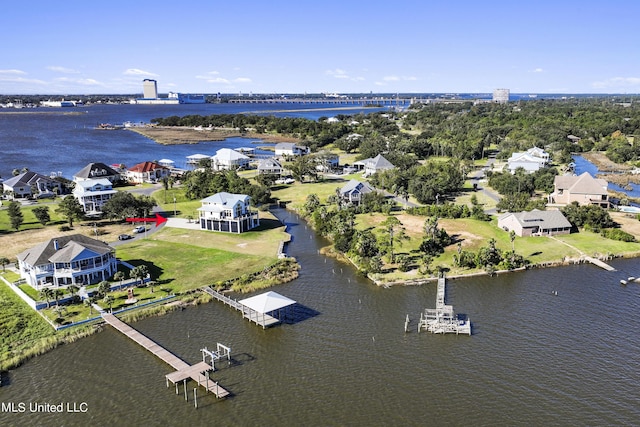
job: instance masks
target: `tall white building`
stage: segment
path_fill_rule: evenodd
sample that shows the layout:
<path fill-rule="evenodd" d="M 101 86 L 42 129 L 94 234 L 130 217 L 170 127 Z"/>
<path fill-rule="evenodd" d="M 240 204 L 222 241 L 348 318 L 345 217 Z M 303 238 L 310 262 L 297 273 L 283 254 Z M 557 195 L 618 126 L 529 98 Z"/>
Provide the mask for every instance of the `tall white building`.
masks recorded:
<path fill-rule="evenodd" d="M 493 92 L 493 102 L 502 103 L 507 103 L 509 100 L 510 94 L 510 90 L 508 89 L 495 89 Z"/>
<path fill-rule="evenodd" d="M 152 79 L 144 79 L 143 82 L 143 98 L 153 99 L 158 98 L 157 85 L 157 81 Z"/>

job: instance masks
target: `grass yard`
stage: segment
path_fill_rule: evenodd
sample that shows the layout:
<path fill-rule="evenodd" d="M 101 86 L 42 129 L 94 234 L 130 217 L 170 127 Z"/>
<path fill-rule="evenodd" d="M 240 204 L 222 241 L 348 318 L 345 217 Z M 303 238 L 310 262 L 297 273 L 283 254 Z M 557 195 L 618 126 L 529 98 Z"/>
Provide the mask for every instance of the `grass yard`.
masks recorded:
<path fill-rule="evenodd" d="M 41 201 L 34 204 L 33 205 L 21 206 L 21 211 L 23 215 L 23 222 L 18 231 L 37 229 L 41 229 L 45 227 L 37 220 L 33 212 L 33 208 L 45 206 L 49 208 L 50 221 L 48 225 L 63 224 L 66 222 L 59 214 L 55 213 L 60 199 L 58 198 L 55 202 L 47 201 Z M 5 234 L 11 234 L 16 232 L 11 226 L 10 219 L 6 208 L 10 202 L 6 201 L 2 201 L 2 208 L 0 208 L 0 235 Z"/>
<path fill-rule="evenodd" d="M 566 258 L 579 258 L 583 253 L 592 256 L 612 254 L 632 256 L 640 254 L 640 243 L 628 243 L 606 239 L 597 233 L 583 231 L 570 235 L 556 236 L 556 240 L 546 237 L 515 237 L 514 249 L 533 264 L 562 261 Z M 440 228 L 445 229 L 449 235 L 461 244 L 463 250 L 476 252 L 482 247 L 486 247 L 488 240 L 492 238 L 496 240 L 496 247 L 504 251 L 510 251 L 512 247 L 509 234 L 498 228 L 496 218 L 489 222 L 467 218 L 461 219 L 441 219 L 438 222 Z M 394 250 L 395 254 L 405 254 L 413 257 L 416 262 L 420 258 L 419 247 L 423 237 L 423 227 L 427 217 L 410 215 L 402 213 L 396 215 L 405 228 L 405 233 L 410 239 L 400 242 L 396 239 Z M 447 266 L 449 275 L 469 274 L 484 271 L 480 269 L 461 269 L 454 266 L 453 257 L 457 252 L 457 243 L 445 248 L 445 252 L 433 260 L 431 267 Z M 357 216 L 356 229 L 371 229 L 381 239 L 388 238 L 381 225 L 385 218 L 383 214 L 365 214 Z M 422 278 L 416 269 L 406 272 L 401 272 L 392 265 L 386 264 L 384 273 L 375 275 L 375 279 L 387 282 Z M 559 242 L 566 242 L 569 246 Z"/>
<path fill-rule="evenodd" d="M 579 231 L 581 232 L 568 235 L 556 236 L 557 239 L 567 243 L 577 248 L 589 256 L 594 256 L 611 254 L 622 255 L 631 255 L 640 253 L 640 243 L 623 242 L 604 238 L 599 234 L 587 231 Z"/>
<path fill-rule="evenodd" d="M 54 336 L 55 332 L 47 322 L 39 315 L 24 303 L 4 282 L 0 281 L 0 323 L 0 371 L 6 369 L 16 363 L 15 360 L 19 355 L 38 347 L 40 342 L 48 339 Z"/>
<path fill-rule="evenodd" d="M 343 187 L 350 178 L 348 176 L 344 179 L 340 178 L 334 179 L 329 179 L 316 183 L 301 183 L 297 182 L 291 185 L 274 186 L 272 189 L 272 197 L 276 198 L 280 201 L 288 203 L 290 208 L 296 209 L 302 207 L 310 194 L 316 194 L 323 204 L 330 195 L 334 195 L 337 188 Z"/>
<path fill-rule="evenodd" d="M 134 265 L 144 264 L 148 266 L 154 280 L 158 281 L 162 287 L 169 286 L 180 292 L 216 283 L 259 271 L 272 264 L 277 260 L 277 250 L 281 240 L 289 240 L 289 235 L 284 232 L 284 228 L 278 221 L 265 219 L 263 229 L 240 234 L 220 233 L 166 227 L 148 238 L 117 247 L 117 257 Z"/>

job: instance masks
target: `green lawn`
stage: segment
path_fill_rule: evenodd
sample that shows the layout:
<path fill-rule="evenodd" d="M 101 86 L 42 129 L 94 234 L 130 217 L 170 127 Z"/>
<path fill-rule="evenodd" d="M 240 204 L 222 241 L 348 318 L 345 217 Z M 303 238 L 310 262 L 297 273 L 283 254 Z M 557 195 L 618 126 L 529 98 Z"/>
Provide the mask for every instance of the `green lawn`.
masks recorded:
<path fill-rule="evenodd" d="M 640 243 L 627 243 L 606 239 L 597 233 L 582 231 L 570 235 L 556 236 L 557 240 L 546 237 L 515 237 L 514 246 L 517 253 L 523 256 L 533 264 L 552 262 L 561 262 L 566 258 L 580 258 L 581 252 L 590 256 L 613 254 L 620 255 L 640 255 Z M 462 245 L 463 250 L 476 252 L 482 247 L 486 247 L 488 240 L 492 238 L 496 240 L 496 247 L 504 251 L 510 251 L 512 247 L 509 234 L 497 227 L 497 220 L 494 216 L 492 221 L 480 221 L 468 218 L 462 219 L 439 219 L 439 227 L 444 229 Z M 403 214 L 401 217 L 407 226 L 411 224 L 406 233 L 411 239 L 403 241 L 401 245 L 397 242 L 394 248 L 395 254 L 407 254 L 417 261 L 420 257 L 419 246 L 423 238 L 421 226 L 427 218 Z M 454 266 L 453 257 L 458 251 L 457 242 L 445 248 L 445 252 L 433 260 L 431 267 L 444 266 L 449 268 L 449 275 L 469 274 L 484 271 L 480 269 L 461 269 Z M 357 230 L 371 228 L 380 240 L 388 238 L 380 223 L 384 220 L 383 214 L 365 214 L 357 216 L 356 225 Z M 415 269 L 408 272 L 400 272 L 391 265 L 385 265 L 385 273 L 373 276 L 378 280 L 387 282 L 420 278 L 420 274 Z M 557 241 L 563 241 L 576 248 L 574 249 Z"/>
<path fill-rule="evenodd" d="M 4 282 L 0 281 L 0 323 L 0 371 L 6 369 L 16 363 L 17 355 L 32 351 L 39 347 L 43 340 L 47 340 L 55 335 L 54 329 L 39 315 L 24 303 Z"/>
<path fill-rule="evenodd" d="M 307 198 L 311 194 L 316 194 L 322 203 L 325 203 L 328 197 L 335 194 L 336 188 L 342 188 L 350 178 L 348 176 L 343 179 L 327 179 L 323 181 L 315 183 L 301 183 L 297 182 L 290 185 L 274 186 L 272 189 L 272 197 L 276 198 L 280 201 L 287 202 L 289 207 L 294 209 L 302 207 Z"/>
<path fill-rule="evenodd" d="M 284 233 L 281 226 L 275 228 L 236 235 L 232 234 L 172 228 L 166 227 L 148 238 L 117 247 L 117 257 L 134 265 L 144 264 L 148 266 L 154 279 L 159 281 L 162 287 L 171 286 L 178 292 L 197 288 L 262 270 L 277 261 L 277 249 L 281 240 L 288 239 L 288 234 Z"/>
<path fill-rule="evenodd" d="M 51 200 L 41 201 L 33 205 L 21 206 L 21 211 L 23 215 L 23 222 L 19 230 L 38 229 L 45 227 L 38 221 L 33 213 L 33 209 L 36 207 L 43 206 L 49 207 L 49 214 L 51 219 L 48 225 L 55 224 L 62 224 L 67 221 L 59 215 L 55 213 L 60 198 L 58 198 L 53 203 Z M 7 201 L 3 201 L 0 210 L 0 233 L 16 232 L 12 229 L 6 207 L 9 203 Z"/>

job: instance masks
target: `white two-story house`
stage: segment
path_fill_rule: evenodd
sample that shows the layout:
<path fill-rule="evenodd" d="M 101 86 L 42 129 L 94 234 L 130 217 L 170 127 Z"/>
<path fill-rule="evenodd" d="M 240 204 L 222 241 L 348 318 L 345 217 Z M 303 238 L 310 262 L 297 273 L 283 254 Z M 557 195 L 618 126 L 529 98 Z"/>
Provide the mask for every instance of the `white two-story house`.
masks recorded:
<path fill-rule="evenodd" d="M 247 231 L 259 226 L 259 219 L 258 212 L 250 210 L 250 196 L 242 194 L 234 194 L 225 192 L 221 192 L 201 200 L 202 206 L 198 209 L 200 213 L 200 227 L 204 230 L 240 233 Z"/>
<path fill-rule="evenodd" d="M 118 192 L 113 189 L 113 183 L 108 178 L 102 178 L 100 179 L 89 179 L 76 182 L 73 192 L 73 196 L 77 199 L 82 206 L 86 215 L 98 215 L 102 213 L 102 206 Z"/>
<path fill-rule="evenodd" d="M 117 262 L 113 248 L 104 242 L 79 234 L 56 237 L 25 251 L 17 256 L 21 277 L 30 285 L 38 290 L 48 286 L 58 287 L 70 285 L 82 286 L 97 283 L 111 277 L 117 270 Z"/>

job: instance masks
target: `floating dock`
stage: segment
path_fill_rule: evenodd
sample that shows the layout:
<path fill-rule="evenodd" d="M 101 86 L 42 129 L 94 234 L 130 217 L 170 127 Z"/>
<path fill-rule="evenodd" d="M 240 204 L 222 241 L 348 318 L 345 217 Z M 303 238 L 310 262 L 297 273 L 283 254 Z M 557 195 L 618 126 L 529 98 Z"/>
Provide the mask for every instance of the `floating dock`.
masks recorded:
<path fill-rule="evenodd" d="M 425 330 L 437 334 L 453 333 L 457 334 L 466 334 L 471 335 L 471 323 L 469 319 L 461 320 L 455 313 L 452 305 L 445 305 L 446 278 L 442 277 L 438 279 L 436 302 L 436 309 L 425 309 L 424 313 L 421 313 L 418 325 L 418 331 Z"/>
<path fill-rule="evenodd" d="M 208 372 L 215 368 L 204 361 L 193 365 L 187 363 L 169 351 L 113 315 L 103 311 L 102 316 L 106 323 L 107 323 L 174 368 L 176 371 L 165 376 L 168 388 L 168 382 L 176 383 L 176 395 L 177 393 L 177 383 L 181 381 L 184 383 L 185 395 L 185 400 L 187 396 L 186 389 L 186 381 L 190 378 L 197 382 L 199 386 L 203 386 L 207 392 L 213 393 L 216 397 L 221 398 L 228 396 L 230 393 L 216 382 L 209 379 Z"/>

